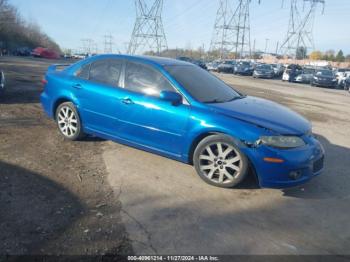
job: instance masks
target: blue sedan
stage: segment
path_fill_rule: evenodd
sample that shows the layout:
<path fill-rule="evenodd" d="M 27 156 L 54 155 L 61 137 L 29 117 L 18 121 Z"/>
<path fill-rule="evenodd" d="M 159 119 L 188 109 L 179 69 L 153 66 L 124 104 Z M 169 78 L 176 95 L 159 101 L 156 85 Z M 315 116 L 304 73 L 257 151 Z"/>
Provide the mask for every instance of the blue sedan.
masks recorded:
<path fill-rule="evenodd" d="M 84 60 L 70 66 L 61 71 L 57 70 L 58 65 L 50 66 L 43 81 L 45 86 L 41 98 L 42 105 L 48 116 L 56 121 L 59 131 L 67 140 L 80 140 L 87 134 L 114 141 L 164 156 L 182 162 L 193 165 L 201 178 L 211 185 L 228 188 L 237 186 L 248 174 L 256 174 L 261 187 L 281 188 L 293 186 L 304 183 L 323 171 L 324 149 L 313 135 L 310 123 L 298 114 L 285 107 L 267 100 L 243 95 L 210 73 L 193 64 L 171 59 L 152 57 L 116 55 L 101 55 Z"/>

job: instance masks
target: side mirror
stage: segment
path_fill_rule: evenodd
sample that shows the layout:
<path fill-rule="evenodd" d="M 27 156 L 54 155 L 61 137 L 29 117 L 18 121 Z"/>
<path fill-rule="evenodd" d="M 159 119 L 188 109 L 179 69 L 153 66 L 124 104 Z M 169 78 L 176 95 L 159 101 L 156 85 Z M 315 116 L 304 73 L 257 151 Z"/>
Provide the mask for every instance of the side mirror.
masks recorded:
<path fill-rule="evenodd" d="M 173 104 L 173 105 L 177 105 L 182 104 L 183 99 L 181 95 L 178 93 L 170 91 L 161 91 L 160 95 L 160 99 L 166 101 L 167 101 Z"/>

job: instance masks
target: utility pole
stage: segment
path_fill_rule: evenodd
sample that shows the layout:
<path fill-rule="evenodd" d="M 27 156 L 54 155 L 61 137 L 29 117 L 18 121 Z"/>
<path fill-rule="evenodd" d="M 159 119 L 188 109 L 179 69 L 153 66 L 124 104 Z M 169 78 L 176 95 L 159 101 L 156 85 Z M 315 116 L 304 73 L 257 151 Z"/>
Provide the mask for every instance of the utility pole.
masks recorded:
<path fill-rule="evenodd" d="M 282 55 L 288 55 L 296 58 L 298 50 L 302 47 L 305 51 L 308 50 L 315 50 L 315 45 L 313 35 L 313 29 L 316 11 L 318 4 L 322 4 L 323 8 L 322 15 L 324 12 L 325 4 L 325 0 L 302 0 L 303 4 L 303 9 L 301 12 L 298 4 L 299 0 L 290 0 L 290 16 L 288 28 L 287 35 L 281 45 L 279 50 Z M 282 5 L 283 7 L 284 0 Z"/>
<path fill-rule="evenodd" d="M 253 44 L 253 52 L 255 55 L 256 49 L 256 39 L 254 39 Z"/>
<path fill-rule="evenodd" d="M 267 38 L 264 40 L 266 41 L 265 44 L 265 52 L 263 53 L 267 54 L 268 45 L 269 39 Z"/>
<path fill-rule="evenodd" d="M 152 5 L 146 5 L 151 1 L 143 0 L 135 0 L 136 14 L 136 20 L 130 42 L 129 41 L 128 52 L 129 54 L 142 53 L 148 51 L 152 51 L 159 55 L 162 50 L 168 50 L 167 42 L 163 26 L 162 20 L 163 0 L 154 0 Z"/>
<path fill-rule="evenodd" d="M 110 34 L 106 35 L 104 35 L 104 53 L 107 54 L 112 54 L 113 52 L 113 36 Z"/>
<path fill-rule="evenodd" d="M 235 6 L 233 0 L 220 0 L 215 22 L 214 26 L 214 30 L 210 47 L 210 52 L 218 51 L 221 59 L 227 58 L 228 54 L 234 51 L 236 57 L 242 58 L 245 54 L 249 54 L 251 57 L 250 28 L 250 6 L 251 0 L 237 0 L 238 4 Z M 260 5 L 260 0 L 258 1 Z"/>
<path fill-rule="evenodd" d="M 276 49 L 275 54 L 278 55 L 279 43 L 279 41 L 277 41 L 276 45 Z"/>

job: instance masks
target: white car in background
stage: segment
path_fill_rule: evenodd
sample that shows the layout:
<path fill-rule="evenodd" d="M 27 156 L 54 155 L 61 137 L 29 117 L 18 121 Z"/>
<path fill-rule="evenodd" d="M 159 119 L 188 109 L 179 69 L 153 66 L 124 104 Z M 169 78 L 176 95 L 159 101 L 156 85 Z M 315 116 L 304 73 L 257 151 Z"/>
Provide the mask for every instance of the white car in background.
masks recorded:
<path fill-rule="evenodd" d="M 282 81 L 289 81 L 289 75 L 286 70 L 285 70 L 282 76 Z"/>
<path fill-rule="evenodd" d="M 350 73 L 350 69 L 337 69 L 335 73 L 337 81 L 338 81 L 338 86 L 344 86 L 345 80 L 349 77 Z"/>
<path fill-rule="evenodd" d="M 283 73 L 282 77 L 282 81 L 290 81 L 290 75 L 294 70 L 294 75 L 292 80 L 291 78 L 291 82 L 294 82 L 296 77 L 300 74 L 302 73 L 302 67 L 298 65 L 294 64 L 293 64 L 286 66 L 286 67 Z"/>
<path fill-rule="evenodd" d="M 349 90 L 350 80 L 350 72 L 346 72 L 344 73 L 339 77 L 337 77 L 338 82 L 338 86 L 341 88 L 343 88 L 345 90 Z"/>
<path fill-rule="evenodd" d="M 88 56 L 85 54 L 72 54 L 71 58 L 76 59 L 84 59 Z"/>
<path fill-rule="evenodd" d="M 207 70 L 210 71 L 217 72 L 218 70 L 218 66 L 219 66 L 221 62 L 219 61 L 212 61 L 214 62 L 207 63 L 206 66 L 207 66 Z"/>

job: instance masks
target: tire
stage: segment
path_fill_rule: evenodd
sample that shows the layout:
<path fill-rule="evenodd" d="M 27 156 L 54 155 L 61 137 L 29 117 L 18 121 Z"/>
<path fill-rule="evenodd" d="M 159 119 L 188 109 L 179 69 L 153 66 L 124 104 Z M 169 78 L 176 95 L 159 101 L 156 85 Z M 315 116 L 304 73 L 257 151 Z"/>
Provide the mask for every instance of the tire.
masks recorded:
<path fill-rule="evenodd" d="M 233 139 L 229 136 L 218 134 L 219 135 L 214 135 L 204 138 L 198 145 L 194 152 L 193 159 L 194 166 L 198 175 L 207 183 L 211 185 L 223 188 L 231 188 L 237 186 L 246 177 L 248 170 L 248 160 L 247 158 L 236 145 Z"/>
<path fill-rule="evenodd" d="M 60 104 L 56 110 L 55 118 L 57 125 L 58 128 L 60 132 L 64 137 L 66 140 L 76 141 L 81 139 L 86 135 L 83 133 L 81 121 L 77 110 L 73 103 L 69 102 L 65 102 L 65 103 Z"/>

